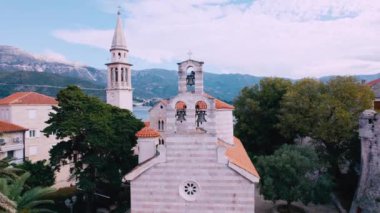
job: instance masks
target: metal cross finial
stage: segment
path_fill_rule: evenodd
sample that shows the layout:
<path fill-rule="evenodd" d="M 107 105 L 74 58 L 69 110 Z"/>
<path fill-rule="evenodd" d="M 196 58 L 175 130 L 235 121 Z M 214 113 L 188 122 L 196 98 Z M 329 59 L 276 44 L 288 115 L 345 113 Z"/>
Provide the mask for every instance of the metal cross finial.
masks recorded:
<path fill-rule="evenodd" d="M 190 61 L 192 55 L 193 54 L 191 50 L 190 49 L 188 53 L 189 59 Z"/>
<path fill-rule="evenodd" d="M 121 6 L 118 6 L 118 10 L 117 15 L 120 15 L 121 13 Z"/>

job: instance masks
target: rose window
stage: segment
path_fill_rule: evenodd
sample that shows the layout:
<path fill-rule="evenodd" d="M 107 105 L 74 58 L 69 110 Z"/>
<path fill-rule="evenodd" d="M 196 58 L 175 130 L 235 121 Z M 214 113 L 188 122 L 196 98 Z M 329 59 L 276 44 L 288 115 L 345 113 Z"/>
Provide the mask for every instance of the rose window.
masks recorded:
<path fill-rule="evenodd" d="M 189 201 L 193 201 L 195 200 L 198 193 L 200 189 L 198 184 L 196 182 L 192 181 L 185 181 L 179 188 L 179 192 L 182 197 L 186 200 Z"/>

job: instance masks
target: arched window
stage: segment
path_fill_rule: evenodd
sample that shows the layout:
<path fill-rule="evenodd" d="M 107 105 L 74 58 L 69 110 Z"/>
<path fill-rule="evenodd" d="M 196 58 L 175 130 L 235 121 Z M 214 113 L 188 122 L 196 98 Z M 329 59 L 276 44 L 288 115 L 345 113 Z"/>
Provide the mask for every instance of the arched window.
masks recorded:
<path fill-rule="evenodd" d="M 161 130 L 161 122 L 162 121 L 158 120 L 158 130 Z"/>
<path fill-rule="evenodd" d="M 121 68 L 121 80 L 123 83 L 124 79 L 124 68 Z"/>
<path fill-rule="evenodd" d="M 177 121 L 181 121 L 179 122 L 183 123 L 181 122 L 186 121 L 186 108 L 187 108 L 186 104 L 182 101 L 178 101 L 175 106 L 176 110 L 176 114 L 175 116 L 177 117 Z"/>
<path fill-rule="evenodd" d="M 165 130 L 164 127 L 164 122 L 165 121 L 161 120 L 161 130 L 164 131 Z"/>
<path fill-rule="evenodd" d="M 121 53 L 119 51 L 118 54 L 119 60 L 121 57 Z"/>
<path fill-rule="evenodd" d="M 115 68 L 115 81 L 118 82 L 118 68 Z"/>
<path fill-rule="evenodd" d="M 112 67 L 110 73 L 111 74 L 110 78 L 112 83 L 113 80 L 114 82 L 114 70 Z"/>

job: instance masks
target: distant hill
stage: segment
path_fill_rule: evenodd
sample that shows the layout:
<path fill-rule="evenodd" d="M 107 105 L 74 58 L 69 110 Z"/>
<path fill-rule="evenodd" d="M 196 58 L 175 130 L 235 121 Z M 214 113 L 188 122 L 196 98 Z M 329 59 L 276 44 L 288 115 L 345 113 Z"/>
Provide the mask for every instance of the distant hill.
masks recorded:
<path fill-rule="evenodd" d="M 177 94 L 178 80 L 177 72 L 163 69 L 146 69 L 148 70 L 132 71 L 132 83 L 135 89 L 133 94 L 137 97 L 146 98 L 152 98 L 157 97 L 166 98 L 171 97 Z M 206 72 L 204 75 L 205 91 L 211 95 L 223 100 L 230 102 L 235 98 L 243 87 L 252 85 L 258 83 L 262 77 L 257 77 L 248 75 L 236 74 L 215 74 Z"/>
<path fill-rule="evenodd" d="M 106 86 L 106 71 L 87 66 L 81 66 L 48 60 L 38 57 L 32 55 L 15 47 L 0 45 L 0 83 L 27 84 L 40 84 L 64 87 L 71 84 L 75 84 L 87 88 L 104 89 Z M 177 94 L 177 72 L 172 70 L 158 69 L 148 69 L 144 70 L 132 70 L 132 82 L 134 89 L 134 97 L 140 99 L 165 98 L 171 97 Z M 256 84 L 263 78 L 250 75 L 236 74 L 217 74 L 205 72 L 204 76 L 205 86 L 205 91 L 211 95 L 228 102 L 232 102 L 243 87 Z M 15 91 L 27 91 L 31 90 L 54 96 L 59 90 L 59 88 L 15 85 L 0 85 L 0 98 Z M 372 75 L 360 75 L 354 76 L 361 80 L 371 81 L 380 77 L 380 73 Z M 105 91 L 91 90 L 87 90 L 87 93 L 100 97 L 105 100 Z M 327 76 L 319 79 L 326 82 L 334 76 Z"/>
<path fill-rule="evenodd" d="M 93 82 L 71 77 L 62 76 L 58 74 L 42 72 L 23 71 L 9 72 L 0 72 L 0 98 L 10 95 L 12 93 L 20 91 L 33 91 L 48 95 L 54 97 L 62 88 L 60 87 L 65 87 L 69 85 L 75 85 L 79 86 L 83 88 L 88 88 L 99 89 L 97 90 L 91 90 L 83 89 L 86 93 L 100 98 L 105 100 L 105 96 L 104 85 L 100 85 Z"/>
<path fill-rule="evenodd" d="M 50 73 L 59 74 L 63 76 L 73 77 L 97 82 L 101 83 L 105 83 L 106 79 L 106 74 L 105 70 L 100 70 L 92 67 L 72 64 L 54 61 L 44 58 L 35 56 L 22 50 L 15 47 L 10 46 L 0 45 L 0 70 L 9 72 L 16 71 L 26 71 L 45 72 Z"/>

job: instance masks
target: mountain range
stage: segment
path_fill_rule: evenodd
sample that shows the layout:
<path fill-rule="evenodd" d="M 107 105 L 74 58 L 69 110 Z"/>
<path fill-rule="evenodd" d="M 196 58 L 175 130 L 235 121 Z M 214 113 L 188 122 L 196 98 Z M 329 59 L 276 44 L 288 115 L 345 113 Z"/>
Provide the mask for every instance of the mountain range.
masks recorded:
<path fill-rule="evenodd" d="M 87 66 L 56 61 L 33 55 L 18 48 L 10 46 L 0 45 L 0 98 L 17 91 L 37 91 L 48 95 L 55 96 L 60 89 L 72 84 L 78 85 L 89 94 L 97 96 L 104 100 L 105 98 L 106 76 L 106 70 Z M 157 69 L 147 69 L 143 70 L 132 70 L 132 84 L 134 88 L 134 98 L 139 99 L 168 98 L 174 96 L 177 92 L 177 72 L 173 70 Z M 204 72 L 205 91 L 213 96 L 228 102 L 232 102 L 234 98 L 238 95 L 241 89 L 246 86 L 250 86 L 258 83 L 262 77 L 239 74 L 218 74 Z M 380 78 L 380 73 L 372 75 L 357 75 L 357 79 L 369 81 Z M 334 76 L 324 76 L 319 80 L 326 81 Z"/>

